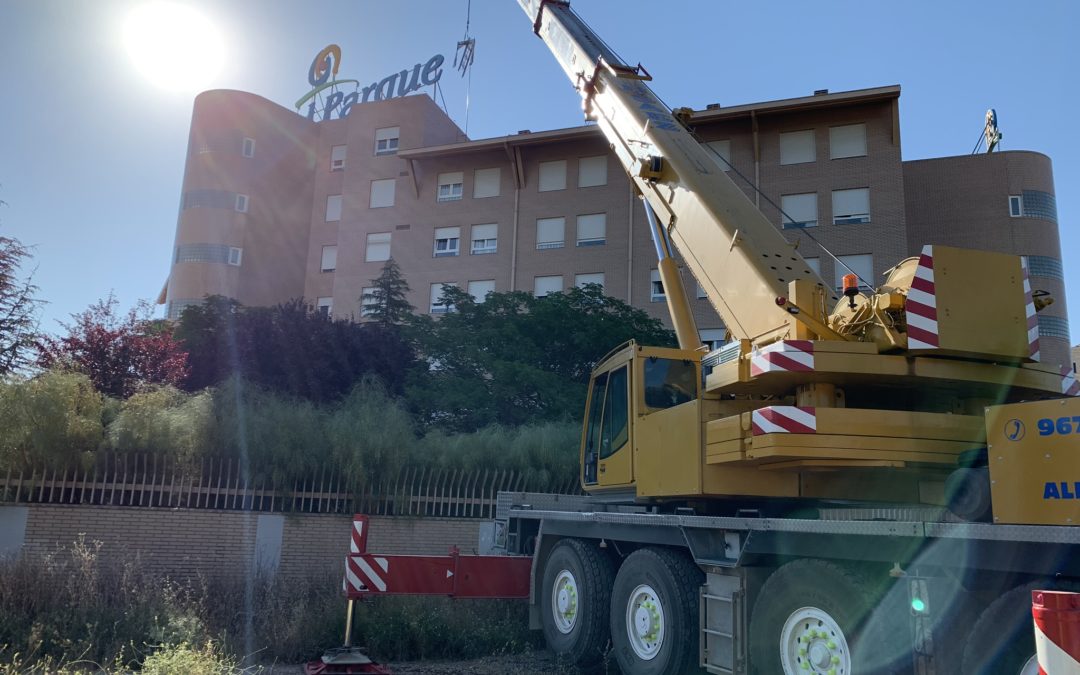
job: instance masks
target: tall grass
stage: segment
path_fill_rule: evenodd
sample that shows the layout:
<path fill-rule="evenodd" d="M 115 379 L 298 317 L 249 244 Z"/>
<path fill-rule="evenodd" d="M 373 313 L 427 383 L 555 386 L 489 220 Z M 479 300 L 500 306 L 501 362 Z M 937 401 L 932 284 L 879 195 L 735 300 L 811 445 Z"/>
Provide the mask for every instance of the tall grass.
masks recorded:
<path fill-rule="evenodd" d="M 307 579 L 255 579 L 250 606 L 244 578 L 199 579 L 181 583 L 144 574 L 137 558 L 116 564 L 102 560 L 100 543 L 80 541 L 45 556 L 0 561 L 0 672 L 57 672 L 106 669 L 127 671 L 138 668 L 148 672 L 240 673 L 242 663 L 296 663 L 318 657 L 324 650 L 342 643 L 345 605 L 338 573 L 317 574 Z M 358 604 L 354 624 L 355 639 L 379 659 L 466 658 L 518 652 L 538 646 L 537 637 L 527 630 L 527 606 L 515 601 L 455 601 L 444 598 L 385 597 Z"/>

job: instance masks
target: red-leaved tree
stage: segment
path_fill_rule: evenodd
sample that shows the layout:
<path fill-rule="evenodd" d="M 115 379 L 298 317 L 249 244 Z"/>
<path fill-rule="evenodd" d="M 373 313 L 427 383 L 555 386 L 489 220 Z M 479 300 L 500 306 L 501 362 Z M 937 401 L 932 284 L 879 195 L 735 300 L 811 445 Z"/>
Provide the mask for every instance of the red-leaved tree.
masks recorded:
<path fill-rule="evenodd" d="M 109 298 L 97 302 L 81 313 L 72 315 L 72 324 L 62 324 L 68 335 L 60 337 L 46 336 L 40 342 L 38 364 L 45 368 L 59 367 L 85 373 L 100 392 L 113 397 L 127 398 L 145 384 L 166 384 L 181 386 L 188 373 L 187 353 L 173 337 L 171 326 L 165 322 L 151 320 L 151 307 L 145 302 L 139 303 L 125 315 L 118 313 L 118 301 L 110 294 Z"/>

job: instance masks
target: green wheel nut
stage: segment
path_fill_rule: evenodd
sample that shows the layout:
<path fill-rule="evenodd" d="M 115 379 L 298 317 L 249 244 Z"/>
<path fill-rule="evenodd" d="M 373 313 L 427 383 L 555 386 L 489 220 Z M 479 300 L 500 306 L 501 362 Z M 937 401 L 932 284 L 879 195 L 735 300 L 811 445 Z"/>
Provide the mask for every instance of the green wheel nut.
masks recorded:
<path fill-rule="evenodd" d="M 836 648 L 836 642 L 832 640 L 829 640 L 826 645 L 830 650 Z"/>
<path fill-rule="evenodd" d="M 841 657 L 833 655 L 835 656 L 832 656 L 831 661 L 834 665 L 840 663 L 840 658 Z"/>

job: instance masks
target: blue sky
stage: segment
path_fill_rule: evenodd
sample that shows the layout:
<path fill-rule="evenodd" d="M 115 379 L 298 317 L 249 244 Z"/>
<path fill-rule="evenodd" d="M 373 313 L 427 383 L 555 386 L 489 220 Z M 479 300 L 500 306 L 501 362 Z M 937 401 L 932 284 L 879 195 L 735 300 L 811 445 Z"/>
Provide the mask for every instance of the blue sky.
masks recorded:
<path fill-rule="evenodd" d="M 890 84 L 901 84 L 902 151 L 905 159 L 968 154 L 976 142 L 987 107 L 995 107 L 1004 136 L 1003 149 L 1039 150 L 1053 158 L 1073 342 L 1080 340 L 1080 260 L 1070 254 L 1079 248 L 1080 166 L 1077 137 L 1080 4 L 1069 0 L 1033 2 L 779 2 L 574 0 L 574 7 L 626 60 L 643 63 L 654 76 L 653 89 L 671 105 L 699 107 L 715 102 L 728 105 Z M 122 22 L 143 0 L 3 0 L 0 4 L 0 75 L 4 104 L 0 114 L 0 232 L 35 246 L 36 282 L 45 301 L 41 325 L 47 329 L 113 290 L 125 309 L 140 298 L 154 299 L 168 274 L 194 91 L 168 93 L 141 76 L 122 44 Z M 239 88 L 289 106 L 310 88 L 305 77 L 313 56 L 328 43 L 342 47 L 340 76 L 372 81 L 442 53 L 450 60 L 464 32 L 467 0 L 328 1 L 242 0 L 175 0 L 200 10 L 225 36 L 226 64 L 207 88 Z M 579 100 L 514 0 L 473 0 L 471 34 L 477 41 L 468 132 L 474 138 L 582 124 Z M 464 127 L 465 83 L 448 67 L 442 80 L 448 113 Z"/>

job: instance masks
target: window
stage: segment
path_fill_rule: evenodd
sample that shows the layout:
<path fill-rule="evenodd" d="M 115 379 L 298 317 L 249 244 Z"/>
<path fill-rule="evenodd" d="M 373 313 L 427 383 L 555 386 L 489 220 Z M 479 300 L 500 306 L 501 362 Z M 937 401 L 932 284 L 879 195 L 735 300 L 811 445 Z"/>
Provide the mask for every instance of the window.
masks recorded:
<path fill-rule="evenodd" d="M 444 303 L 442 297 L 446 289 L 451 287 L 455 284 L 444 282 L 431 284 L 430 291 L 430 308 L 429 310 L 431 314 L 440 314 L 450 312 L 454 310 L 454 306 L 448 303 Z"/>
<path fill-rule="evenodd" d="M 696 298 L 703 299 L 707 298 L 707 294 L 705 290 L 700 283 L 696 283 Z"/>
<path fill-rule="evenodd" d="M 839 261 L 834 266 L 834 278 L 835 286 L 839 291 L 843 286 L 842 277 L 853 272 L 859 276 L 860 289 L 866 291 L 873 290 L 871 285 L 874 280 L 872 254 L 867 254 L 838 256 Z"/>
<path fill-rule="evenodd" d="M 817 210 L 817 193 L 805 193 L 807 194 L 782 195 L 781 199 L 782 221 L 784 229 L 795 228 L 814 227 L 818 225 Z"/>
<path fill-rule="evenodd" d="M 493 254 L 497 252 L 497 224 L 481 224 L 472 226 L 471 235 L 471 254 L 475 255 L 488 254 Z"/>
<path fill-rule="evenodd" d="M 606 155 L 600 156 L 579 158 L 578 188 L 607 185 L 607 173 L 608 159 Z"/>
<path fill-rule="evenodd" d="M 235 209 L 237 199 L 235 193 L 217 190 L 196 189 L 184 193 L 182 199 L 182 209 L 195 208 L 212 208 Z"/>
<path fill-rule="evenodd" d="M 644 401 L 647 409 L 646 414 L 676 406 L 697 399 L 697 374 L 695 365 L 692 361 L 660 358 L 646 358 L 643 363 L 644 377 Z"/>
<path fill-rule="evenodd" d="M 330 167 L 331 171 L 344 171 L 346 160 L 347 146 L 345 145 L 332 146 L 331 152 Z"/>
<path fill-rule="evenodd" d="M 575 275 L 575 286 L 581 288 L 585 287 L 586 285 L 593 284 L 600 286 L 603 290 L 605 282 L 605 275 L 602 273 L 593 273 L 579 274 Z"/>
<path fill-rule="evenodd" d="M 1048 220 L 1057 224 L 1058 220 L 1056 206 L 1056 199 L 1055 195 L 1044 191 L 1032 190 L 1023 190 L 1021 197 L 1021 206 L 1024 217 L 1038 218 Z"/>
<path fill-rule="evenodd" d="M 236 194 L 235 201 L 235 209 L 237 212 L 246 213 L 248 210 L 249 203 L 249 199 L 247 195 L 243 194 Z"/>
<path fill-rule="evenodd" d="M 567 164 L 566 160 L 557 160 L 559 161 L 539 162 L 539 169 L 538 191 L 542 192 L 547 191 L 563 190 L 566 189 L 566 174 Z"/>
<path fill-rule="evenodd" d="M 1067 320 L 1062 318 L 1039 313 L 1037 316 L 1038 328 L 1038 333 L 1041 338 L 1057 338 L 1065 340 L 1070 340 L 1070 334 Z"/>
<path fill-rule="evenodd" d="M 858 224 L 870 222 L 869 198 L 869 188 L 858 188 L 845 190 L 833 190 L 832 198 L 833 224 Z"/>
<path fill-rule="evenodd" d="M 244 137 L 242 144 L 242 155 L 247 158 L 251 158 L 254 157 L 255 149 L 255 139 L 247 137 Z"/>
<path fill-rule="evenodd" d="M 478 169 L 474 171 L 474 198 L 486 198 L 499 196 L 500 192 L 501 169 L 497 168 Z"/>
<path fill-rule="evenodd" d="M 650 298 L 651 302 L 666 301 L 666 295 L 658 270 L 654 269 L 650 271 Z"/>
<path fill-rule="evenodd" d="M 552 293 L 560 293 L 563 289 L 563 278 L 560 274 L 555 276 L 543 276 L 535 277 L 534 282 L 534 297 L 544 297 Z"/>
<path fill-rule="evenodd" d="M 238 247 L 229 247 L 228 260 L 228 264 L 234 266 L 240 266 L 242 259 L 242 248 Z"/>
<path fill-rule="evenodd" d="M 866 140 L 866 124 L 855 124 L 830 128 L 830 158 L 834 159 L 863 156 L 867 155 Z"/>
<path fill-rule="evenodd" d="M 435 229 L 434 257 L 444 257 L 457 256 L 459 252 L 460 227 L 446 227 Z"/>
<path fill-rule="evenodd" d="M 396 179 L 391 178 L 371 181 L 370 196 L 370 208 L 385 208 L 394 206 L 395 196 Z"/>
<path fill-rule="evenodd" d="M 601 245 L 605 244 L 606 238 L 606 213 L 590 214 L 577 216 L 577 247 Z"/>
<path fill-rule="evenodd" d="M 332 297 L 319 297 L 317 300 L 316 306 L 318 313 L 324 317 L 329 318 L 332 316 Z"/>
<path fill-rule="evenodd" d="M 336 245 L 322 246 L 320 271 L 325 272 L 332 272 L 336 270 L 337 249 Z"/>
<path fill-rule="evenodd" d="M 720 140 L 704 143 L 710 149 L 709 153 L 719 166 L 725 171 L 731 170 L 731 145 L 730 140 Z"/>
<path fill-rule="evenodd" d="M 483 303 L 486 299 L 487 294 L 495 292 L 495 284 L 494 280 L 468 281 L 468 292 L 475 302 L 479 303 Z"/>
<path fill-rule="evenodd" d="M 392 155 L 397 153 L 399 143 L 400 127 L 390 127 L 386 128 L 376 129 L 375 134 L 375 155 Z"/>
<path fill-rule="evenodd" d="M 816 257 L 806 258 L 804 259 L 807 265 L 813 272 L 819 276 L 821 276 L 821 272 L 820 259 Z"/>
<path fill-rule="evenodd" d="M 596 376 L 592 382 L 588 406 L 588 414 L 584 468 L 584 483 L 594 485 L 597 481 L 597 470 L 598 460 L 607 458 L 625 446 L 628 440 L 628 366 L 623 366 L 614 371 L 602 373 Z"/>
<path fill-rule="evenodd" d="M 564 245 L 565 218 L 561 217 L 545 218 L 537 220 L 537 249 L 549 249 L 562 248 Z"/>
<path fill-rule="evenodd" d="M 1023 206 L 1022 197 L 1019 195 L 1009 195 L 1009 212 L 1011 217 L 1023 217 Z"/>
<path fill-rule="evenodd" d="M 816 161 L 815 134 L 814 130 L 780 133 L 780 165 L 786 165 L 811 162 Z"/>
<path fill-rule="evenodd" d="M 379 297 L 376 295 L 377 287 L 362 287 L 360 307 L 360 314 L 361 318 L 366 318 L 372 316 L 376 307 L 379 305 Z"/>
<path fill-rule="evenodd" d="M 710 351 L 720 348 L 725 343 L 726 329 L 722 328 L 716 329 L 703 329 L 699 330 L 699 337 L 701 341 Z"/>
<path fill-rule="evenodd" d="M 342 210 L 342 195 L 331 195 L 327 197 L 325 219 L 326 222 L 339 221 L 341 220 Z"/>
<path fill-rule="evenodd" d="M 381 233 L 371 233 L 367 235 L 365 258 L 365 262 L 380 262 L 389 260 L 391 256 L 391 239 L 392 233 L 387 232 Z"/>
<path fill-rule="evenodd" d="M 1032 255 L 1030 256 L 1023 256 L 1027 266 L 1028 271 L 1031 276 L 1064 280 L 1063 269 L 1061 260 L 1056 258 L 1045 256 Z"/>
<path fill-rule="evenodd" d="M 463 172 L 450 172 L 438 174 L 438 186 L 437 201 L 441 202 L 462 200 L 463 191 Z"/>

